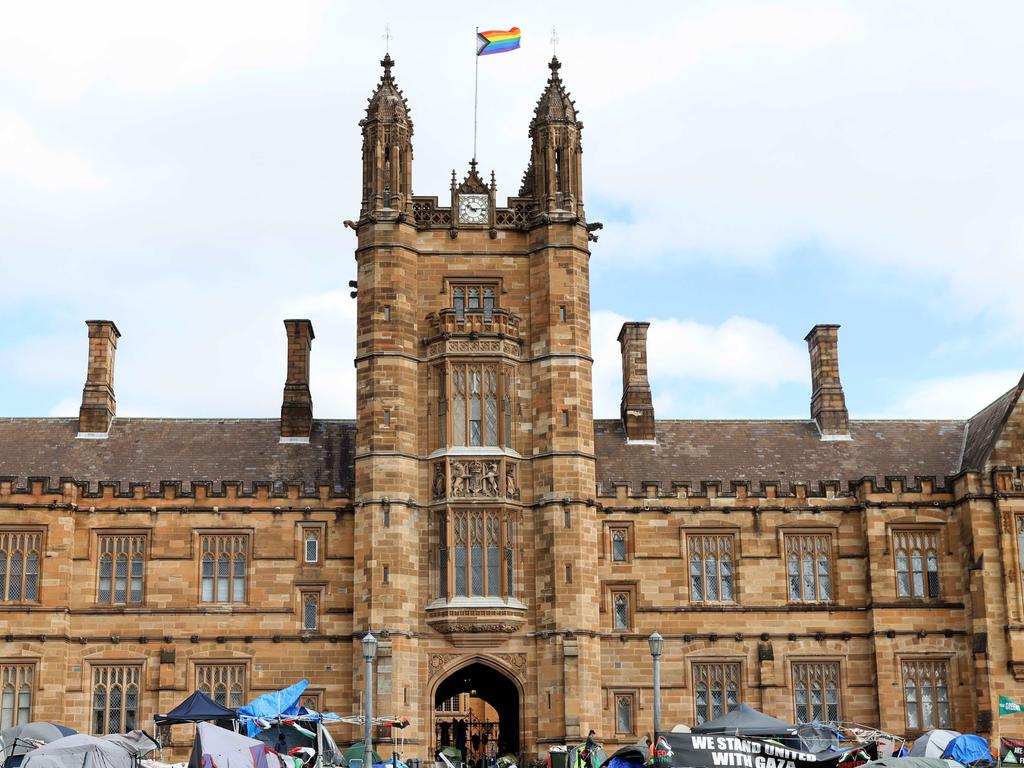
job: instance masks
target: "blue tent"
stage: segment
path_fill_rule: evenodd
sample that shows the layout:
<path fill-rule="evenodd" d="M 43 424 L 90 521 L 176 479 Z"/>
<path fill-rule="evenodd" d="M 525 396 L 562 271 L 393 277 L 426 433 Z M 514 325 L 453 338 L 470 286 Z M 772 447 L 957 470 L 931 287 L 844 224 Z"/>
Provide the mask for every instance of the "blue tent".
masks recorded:
<path fill-rule="evenodd" d="M 993 761 L 987 742 L 979 736 L 971 734 L 963 734 L 957 736 L 948 743 L 942 754 L 942 758 L 955 760 L 963 765 L 979 761 Z"/>
<path fill-rule="evenodd" d="M 304 679 L 297 683 L 284 689 L 261 695 L 238 709 L 238 714 L 243 717 L 248 736 L 254 736 L 261 730 L 261 726 L 253 720 L 248 718 L 276 718 L 282 715 L 298 714 L 298 703 L 302 694 L 308 686 L 308 681 Z"/>
<path fill-rule="evenodd" d="M 155 720 L 158 726 L 177 723 L 200 722 L 218 720 L 234 720 L 238 718 L 236 710 L 225 707 L 218 703 L 202 692 L 196 691 L 165 715 L 156 715 Z"/>

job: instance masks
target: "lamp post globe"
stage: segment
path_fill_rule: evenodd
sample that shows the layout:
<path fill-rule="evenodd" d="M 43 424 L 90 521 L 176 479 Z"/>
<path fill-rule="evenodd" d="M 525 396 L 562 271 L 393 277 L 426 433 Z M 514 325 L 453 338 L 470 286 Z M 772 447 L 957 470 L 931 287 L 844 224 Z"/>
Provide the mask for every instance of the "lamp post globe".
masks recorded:
<path fill-rule="evenodd" d="M 660 696 L 660 658 L 662 654 L 664 645 L 664 639 L 656 630 L 648 637 L 649 647 L 653 662 L 653 697 L 654 701 L 653 710 L 653 737 L 656 742 L 657 738 L 657 733 L 660 729 L 660 711 L 661 707 Z"/>
<path fill-rule="evenodd" d="M 362 652 L 365 662 L 365 686 L 364 737 L 363 764 L 364 768 L 372 768 L 373 762 L 373 755 L 371 738 L 372 722 L 373 660 L 376 654 L 378 642 L 369 630 L 361 641 Z"/>

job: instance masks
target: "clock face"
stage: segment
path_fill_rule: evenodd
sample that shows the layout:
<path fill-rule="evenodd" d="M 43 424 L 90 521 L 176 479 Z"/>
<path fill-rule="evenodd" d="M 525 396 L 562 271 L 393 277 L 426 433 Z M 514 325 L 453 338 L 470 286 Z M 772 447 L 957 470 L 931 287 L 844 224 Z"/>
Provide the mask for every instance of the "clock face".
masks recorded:
<path fill-rule="evenodd" d="M 484 194 L 460 194 L 458 200 L 458 206 L 459 222 L 467 224 L 486 224 L 488 220 L 488 196 Z"/>

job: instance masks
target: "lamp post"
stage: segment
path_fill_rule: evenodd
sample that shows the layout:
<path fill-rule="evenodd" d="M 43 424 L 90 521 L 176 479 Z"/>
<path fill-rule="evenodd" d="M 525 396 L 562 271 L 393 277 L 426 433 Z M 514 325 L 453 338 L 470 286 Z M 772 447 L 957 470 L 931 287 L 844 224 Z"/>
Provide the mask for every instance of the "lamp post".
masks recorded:
<path fill-rule="evenodd" d="M 365 662 L 365 701 L 364 724 L 364 740 L 363 763 L 364 768 L 372 768 L 373 763 L 371 738 L 372 720 L 373 661 L 377 650 L 377 641 L 372 634 L 368 631 L 361 641 L 362 651 Z"/>
<path fill-rule="evenodd" d="M 653 738 L 656 743 L 657 739 L 657 733 L 660 728 L 660 658 L 663 650 L 664 640 L 662 636 L 656 631 L 650 635 L 648 639 L 650 651 L 653 661 L 653 695 L 654 699 L 653 710 L 653 721 L 654 731 Z"/>

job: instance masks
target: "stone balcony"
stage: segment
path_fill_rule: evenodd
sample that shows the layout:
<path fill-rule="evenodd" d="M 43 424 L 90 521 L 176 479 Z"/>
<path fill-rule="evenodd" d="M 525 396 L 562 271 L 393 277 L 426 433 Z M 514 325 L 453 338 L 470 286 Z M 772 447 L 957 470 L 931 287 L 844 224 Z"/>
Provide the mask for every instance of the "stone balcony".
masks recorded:
<path fill-rule="evenodd" d="M 439 633 L 450 634 L 515 633 L 524 626 L 526 619 L 526 605 L 514 598 L 482 597 L 455 597 L 447 599 L 436 599 L 427 606 L 427 624 Z"/>
<path fill-rule="evenodd" d="M 461 314 L 451 307 L 427 315 L 433 334 L 420 340 L 428 351 L 428 356 L 450 353 L 496 353 L 518 358 L 522 349 L 522 341 L 520 327 L 521 318 L 508 310 L 497 308 L 489 310 L 479 309 L 467 309 Z"/>

